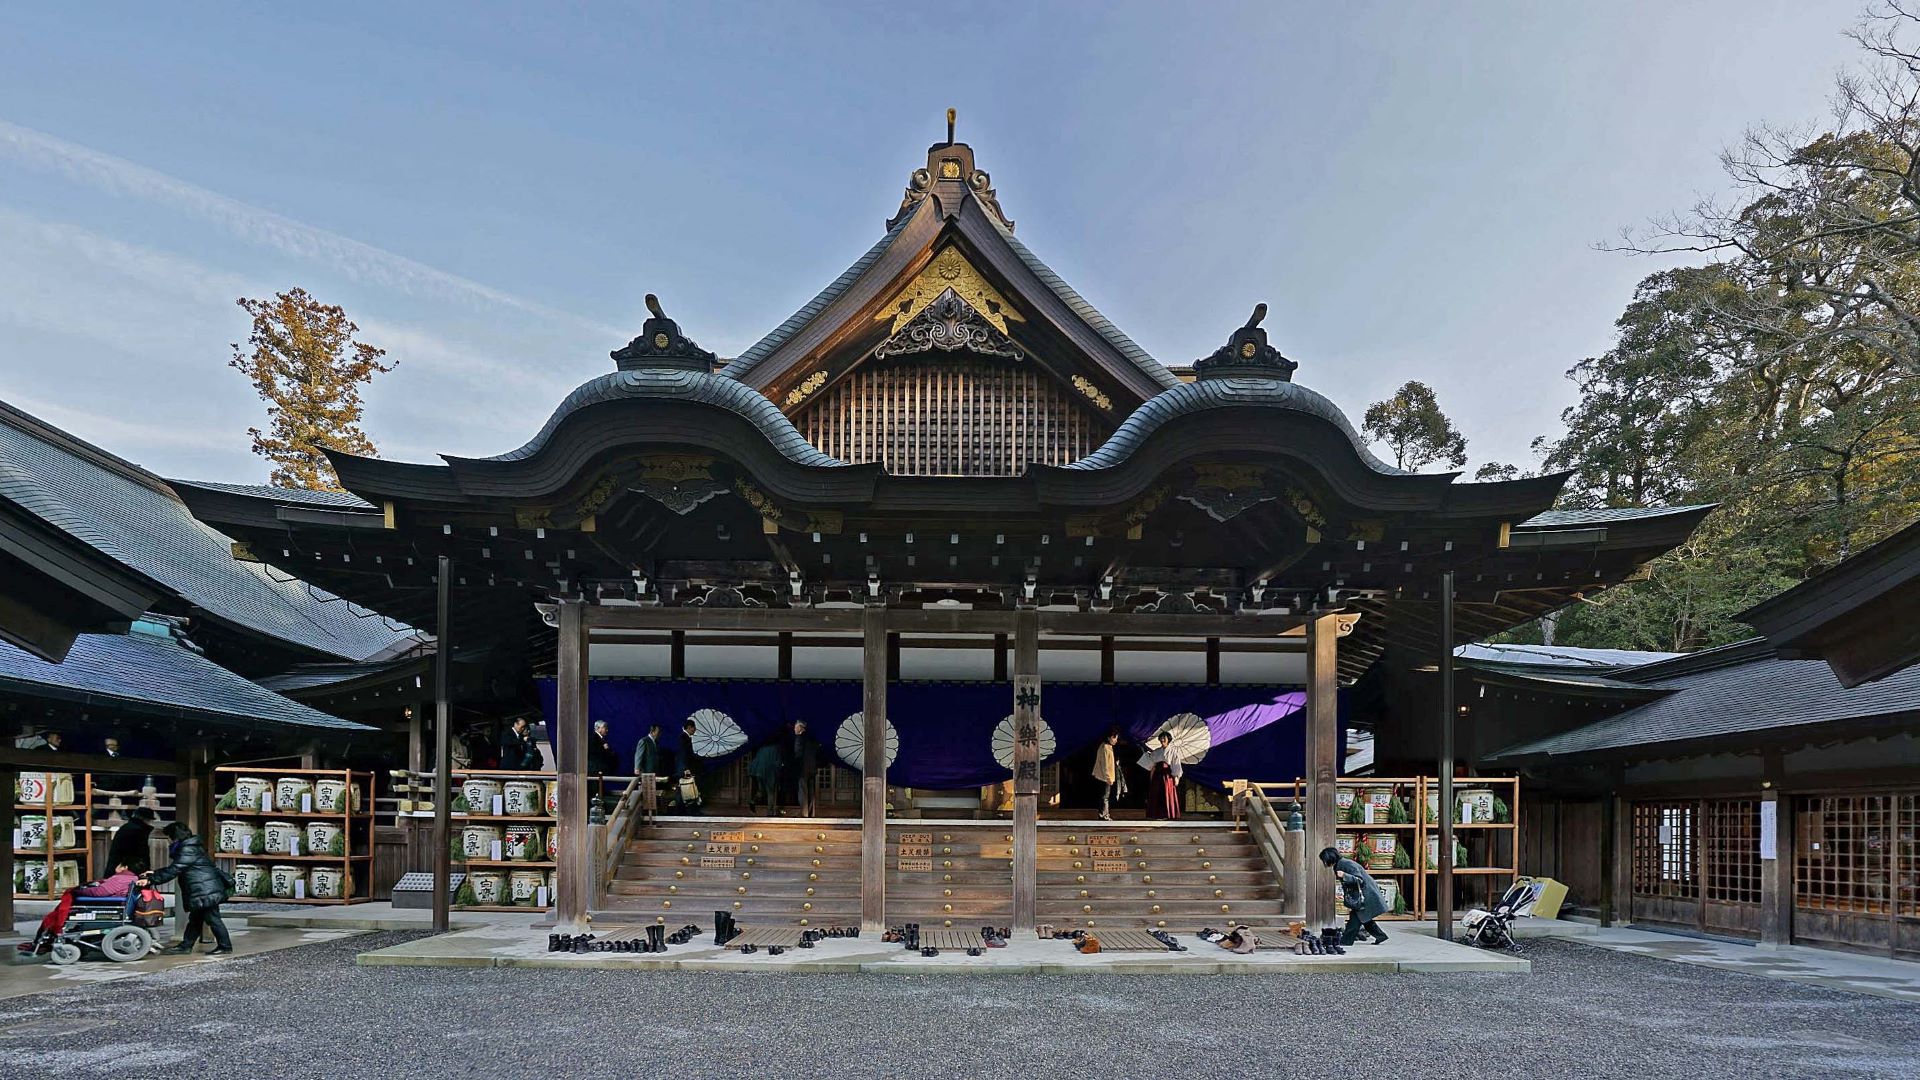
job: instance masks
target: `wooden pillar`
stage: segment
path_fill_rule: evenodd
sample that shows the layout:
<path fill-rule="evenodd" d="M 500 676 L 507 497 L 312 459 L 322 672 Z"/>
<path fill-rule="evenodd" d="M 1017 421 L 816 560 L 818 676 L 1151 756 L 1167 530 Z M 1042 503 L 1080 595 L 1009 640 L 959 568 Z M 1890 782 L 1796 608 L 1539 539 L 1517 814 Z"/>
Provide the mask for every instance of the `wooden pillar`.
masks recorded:
<path fill-rule="evenodd" d="M 1614 899 L 1613 910 L 1613 925 L 1630 925 L 1632 920 L 1632 867 L 1633 855 L 1632 804 L 1629 799 L 1616 793 L 1613 799 L 1612 815 L 1615 840 L 1612 861 L 1604 870 L 1609 876 Z"/>
<path fill-rule="evenodd" d="M 1609 792 L 1601 801 L 1601 811 L 1599 857 L 1600 894 L 1599 907 L 1600 926 L 1609 927 L 1614 924 L 1619 903 L 1615 890 L 1616 883 L 1613 869 L 1616 850 L 1620 841 L 1616 817 L 1617 796 Z"/>
<path fill-rule="evenodd" d="M 1335 921 L 1333 885 L 1318 861 L 1320 851 L 1336 845 L 1335 815 L 1338 772 L 1339 726 L 1337 660 L 1338 619 L 1331 615 L 1313 617 L 1307 626 L 1307 760 L 1310 773 L 1306 811 L 1307 884 L 1305 910 L 1309 929 L 1330 925 Z"/>
<path fill-rule="evenodd" d="M 1443 942 L 1453 939 L 1454 863 L 1454 821 L 1455 711 L 1453 669 L 1454 627 L 1454 572 L 1448 569 L 1440 575 L 1439 649 L 1438 657 L 1440 752 L 1437 770 L 1440 822 L 1437 847 L 1436 902 L 1436 934 Z"/>
<path fill-rule="evenodd" d="M 213 799 L 211 792 L 211 770 L 208 751 L 202 746 L 195 745 L 179 752 L 174 818 L 185 825 L 196 834 L 205 838 L 212 827 L 211 810 Z"/>
<path fill-rule="evenodd" d="M 11 840 L 0 852 L 0 895 L 0 933 L 11 934 L 14 926 L 14 912 L 13 887 L 15 867 L 14 846 Z M 16 819 L 14 807 L 16 795 L 15 785 L 18 774 L 11 767 L 0 770 L 0 823 L 0 834 L 11 838 Z"/>
<path fill-rule="evenodd" d="M 1039 787 L 1039 749 L 1038 724 L 1042 717 L 1038 638 L 1038 610 L 1030 607 L 1016 610 L 1014 617 L 1013 681 L 1014 753 L 1013 870 L 1013 929 L 1017 934 L 1033 929 L 1035 922 L 1037 887 L 1037 810 Z"/>
<path fill-rule="evenodd" d="M 432 794 L 431 863 L 434 875 L 433 897 L 431 912 L 433 931 L 444 932 L 450 928 L 451 882 L 452 867 L 450 807 L 452 796 L 450 737 L 451 713 L 449 677 L 453 644 L 450 638 L 452 559 L 441 555 L 437 561 L 436 590 L 435 660 L 433 684 L 434 722 L 434 786 Z"/>
<path fill-rule="evenodd" d="M 887 785 L 886 778 L 886 745 L 888 642 L 885 606 L 873 603 L 863 609 L 863 684 L 862 707 L 863 736 L 861 826 L 861 931 L 877 935 L 885 930 Z"/>
<path fill-rule="evenodd" d="M 593 870 L 588 821 L 585 764 L 588 730 L 588 633 L 585 620 L 585 602 L 569 598 L 559 603 L 555 753 L 558 776 L 555 923 L 557 933 L 580 933 L 586 929 Z"/>
<path fill-rule="evenodd" d="M 1761 815 L 1760 941 L 1762 946 L 1771 948 L 1789 945 L 1792 941 L 1793 889 L 1793 821 L 1791 798 L 1780 798 L 1778 788 L 1770 782 L 1763 792 L 1759 811 Z M 1767 837 L 1766 820 L 1769 815 L 1773 817 L 1772 845 L 1770 850 L 1765 841 Z"/>
<path fill-rule="evenodd" d="M 414 773 L 425 772 L 427 762 L 425 716 L 428 709 L 433 703 L 433 698 L 429 696 L 421 699 L 409 707 L 407 720 L 408 744 L 407 769 Z"/>

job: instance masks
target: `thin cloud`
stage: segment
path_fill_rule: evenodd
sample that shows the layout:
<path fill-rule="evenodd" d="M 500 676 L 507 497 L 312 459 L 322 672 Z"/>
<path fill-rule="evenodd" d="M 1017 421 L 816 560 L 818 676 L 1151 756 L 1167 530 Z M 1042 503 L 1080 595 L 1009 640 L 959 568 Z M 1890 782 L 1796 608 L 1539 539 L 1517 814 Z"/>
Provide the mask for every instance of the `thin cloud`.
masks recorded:
<path fill-rule="evenodd" d="M 0 154 L 113 194 L 163 204 L 213 223 L 239 239 L 330 266 L 360 282 L 480 306 L 497 304 L 545 318 L 571 323 L 612 339 L 623 336 L 621 330 L 530 301 L 373 246 L 228 197 L 137 164 L 0 119 Z"/>

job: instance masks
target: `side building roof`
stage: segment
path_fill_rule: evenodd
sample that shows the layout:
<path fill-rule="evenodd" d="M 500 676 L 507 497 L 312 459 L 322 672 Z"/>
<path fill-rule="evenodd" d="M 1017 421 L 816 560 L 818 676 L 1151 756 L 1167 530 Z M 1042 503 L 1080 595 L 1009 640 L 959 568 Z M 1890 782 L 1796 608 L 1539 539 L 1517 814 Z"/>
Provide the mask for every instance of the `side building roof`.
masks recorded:
<path fill-rule="evenodd" d="M 52 663 L 0 642 L 0 690 L 25 696 L 82 703 L 91 707 L 121 709 L 138 714 L 236 727 L 278 726 L 341 732 L 373 731 L 377 729 L 329 715 L 264 688 L 224 668 L 177 641 L 164 626 L 143 622 L 130 634 L 80 634 L 63 662 Z"/>
<path fill-rule="evenodd" d="M 276 640 L 292 648 L 349 660 L 367 660 L 417 644 L 418 633 L 259 564 L 235 560 L 230 539 L 197 519 L 165 480 L 0 402 L 0 499 L 158 584 L 163 590 L 210 618 Z"/>

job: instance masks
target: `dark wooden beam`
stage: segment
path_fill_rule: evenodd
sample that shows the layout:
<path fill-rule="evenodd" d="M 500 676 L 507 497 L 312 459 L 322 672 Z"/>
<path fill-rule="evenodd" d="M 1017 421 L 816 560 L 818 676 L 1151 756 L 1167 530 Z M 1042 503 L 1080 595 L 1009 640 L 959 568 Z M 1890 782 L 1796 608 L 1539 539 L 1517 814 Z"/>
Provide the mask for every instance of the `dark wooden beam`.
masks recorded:
<path fill-rule="evenodd" d="M 1306 758 L 1310 775 L 1306 806 L 1307 856 L 1305 911 L 1309 927 L 1322 927 L 1332 924 L 1335 915 L 1332 891 L 1319 866 L 1319 852 L 1336 844 L 1336 794 L 1339 763 L 1338 656 L 1338 617 L 1324 615 L 1308 624 Z"/>
<path fill-rule="evenodd" d="M 37 749 L 20 749 L 8 745 L 0 748 L 0 765 L 22 771 L 49 771 L 139 773 L 170 776 L 176 775 L 181 767 L 178 761 L 145 758 L 111 757 L 103 754 L 75 753 Z"/>
<path fill-rule="evenodd" d="M 1017 934 L 1030 930 L 1035 926 L 1037 887 L 1037 798 L 1039 791 L 1039 747 L 1037 735 L 1030 738 L 1042 715 L 1040 695 L 1038 612 L 1028 608 L 1016 611 L 1013 654 L 1014 782 L 1013 838 L 1013 928 Z"/>
<path fill-rule="evenodd" d="M 570 600 L 561 602 L 556 679 L 557 685 L 555 741 L 558 778 L 555 926 L 562 933 L 579 933 L 585 930 L 594 870 L 587 819 L 586 750 L 588 731 L 588 642 L 584 603 Z"/>
<path fill-rule="evenodd" d="M 858 613 L 862 619 L 864 637 L 862 714 L 863 734 L 862 777 L 861 917 L 862 931 L 879 935 L 885 928 L 887 783 L 886 778 L 887 654 L 888 612 L 883 606 L 873 605 Z"/>

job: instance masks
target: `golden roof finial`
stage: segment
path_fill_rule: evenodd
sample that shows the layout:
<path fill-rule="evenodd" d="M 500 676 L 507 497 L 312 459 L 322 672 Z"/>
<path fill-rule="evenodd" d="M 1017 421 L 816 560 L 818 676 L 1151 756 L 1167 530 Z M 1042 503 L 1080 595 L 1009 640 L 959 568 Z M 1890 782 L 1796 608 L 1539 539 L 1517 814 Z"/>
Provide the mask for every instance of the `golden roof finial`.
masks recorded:
<path fill-rule="evenodd" d="M 946 110 L 947 130 L 947 143 L 952 144 L 955 140 L 955 127 L 957 116 L 957 109 L 950 107 Z"/>

